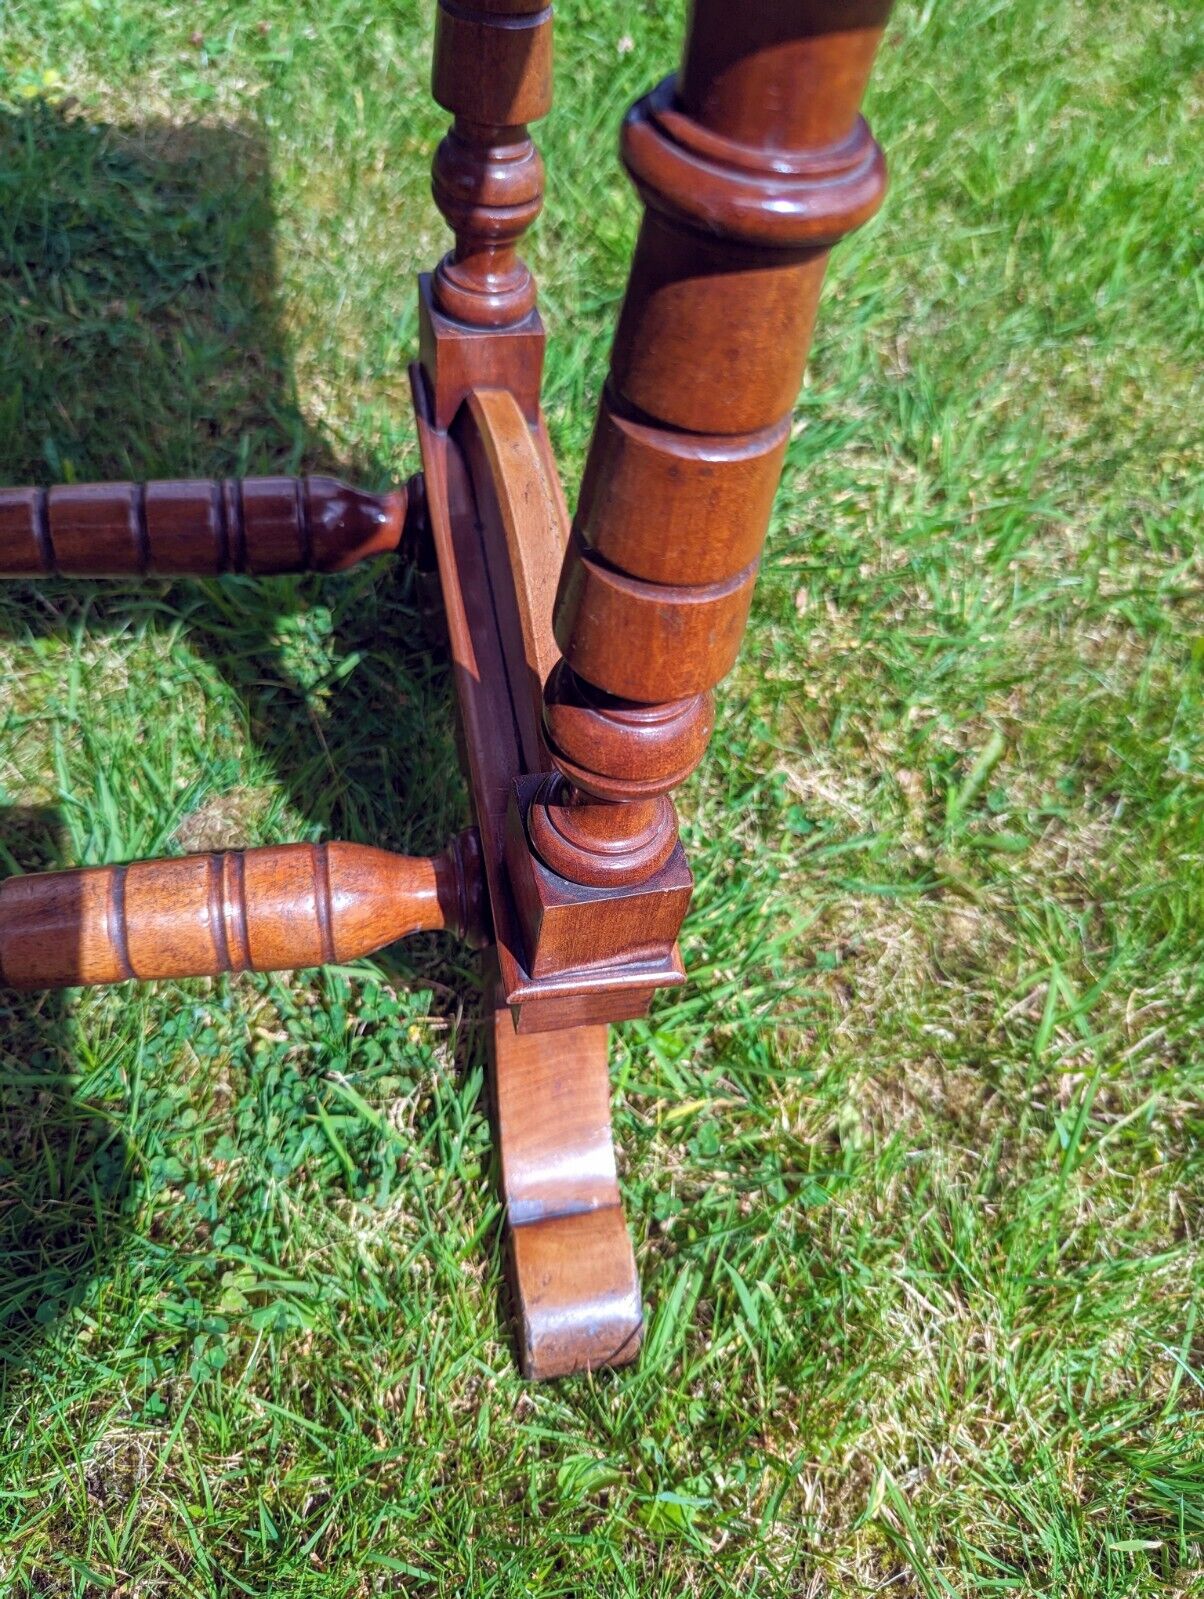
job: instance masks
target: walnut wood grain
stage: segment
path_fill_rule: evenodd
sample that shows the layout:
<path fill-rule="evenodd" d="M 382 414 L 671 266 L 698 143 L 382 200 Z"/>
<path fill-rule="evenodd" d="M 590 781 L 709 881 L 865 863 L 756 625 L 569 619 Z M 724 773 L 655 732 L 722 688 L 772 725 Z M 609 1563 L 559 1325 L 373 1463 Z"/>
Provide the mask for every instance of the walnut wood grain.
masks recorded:
<path fill-rule="evenodd" d="M 421 532 L 425 512 L 421 476 L 389 494 L 375 496 L 323 476 L 89 484 L 0 490 L 0 579 L 58 575 L 100 578 L 139 575 L 217 575 L 233 573 L 336 572 L 376 555 L 394 552 Z"/>
<path fill-rule="evenodd" d="M 885 190 L 885 165 L 858 109 L 890 0 L 767 0 L 734 14 L 728 0 L 694 0 L 681 71 L 632 107 L 623 129 L 623 159 L 646 206 L 558 593 L 554 624 L 564 663 L 548 684 L 544 732 L 564 785 L 549 785 L 529 813 L 530 843 L 556 873 L 584 884 L 641 882 L 672 845 L 676 824 L 667 796 L 702 757 L 712 724 L 711 691 L 734 664 L 743 634 L 830 246 L 873 214 Z"/>
<path fill-rule="evenodd" d="M 501 995 L 489 1029 L 494 1115 L 507 1225 L 508 1272 L 515 1309 L 521 1364 L 528 1378 L 546 1378 L 630 1362 L 638 1353 L 642 1332 L 642 1307 L 636 1265 L 619 1195 L 609 1110 L 608 1029 L 601 1025 L 532 1036 L 516 1035 Z"/>
<path fill-rule="evenodd" d="M 0 577 L 336 570 L 427 532 L 438 567 L 478 828 L 437 857 L 418 861 L 348 844 L 302 845 L 14 878 L 0 884 L 0 983 L 32 987 L 269 970 L 354 959 L 416 929 L 450 927 L 479 942 L 490 922 L 498 966 L 490 1055 L 512 1279 L 524 1372 L 543 1378 L 633 1359 L 642 1331 L 639 1287 L 618 1191 L 608 1109 L 605 1022 L 643 1015 L 656 988 L 684 979 L 675 940 L 692 891 L 670 795 L 702 759 L 714 723 L 713 692 L 739 648 L 830 247 L 881 203 L 883 158 L 858 112 L 890 0 L 692 0 L 681 70 L 633 107 L 623 130 L 623 159 L 646 207 L 571 533 L 539 402 L 545 338 L 532 277 L 517 248 L 543 205 L 543 165 L 527 130 L 551 105 L 551 8 L 540 0 L 438 0 L 432 90 L 454 119 L 433 160 L 433 195 L 455 238 L 449 254 L 419 281 L 420 364 L 412 374 L 425 476 L 392 495 L 371 497 L 326 478 L 69 486 L 0 492 Z"/>
<path fill-rule="evenodd" d="M 476 496 L 499 636 L 510 677 L 523 701 L 516 706 L 527 771 L 547 769 L 541 726 L 543 685 L 561 658 L 552 633 L 552 612 L 567 543 L 568 513 L 543 424 L 533 431 L 512 395 L 503 390 L 475 390 L 468 397 L 454 433 L 474 485 L 481 485 Z"/>
<path fill-rule="evenodd" d="M 431 175 L 434 200 L 454 232 L 454 245 L 433 273 L 419 276 L 420 359 L 427 378 L 430 418 L 437 429 L 447 430 L 473 390 L 507 390 L 531 425 L 538 425 L 545 335 L 536 305 L 536 284 L 517 247 L 543 205 L 544 168 L 526 125 L 547 113 L 551 105 L 552 13 L 540 0 L 440 0 L 437 11 L 432 83 L 436 100 L 454 115 L 453 125 L 436 151 Z"/>
<path fill-rule="evenodd" d="M 412 858 L 350 843 L 300 844 L 14 877 L 0 883 L 0 983 L 16 988 L 49 988 L 293 969 L 353 960 L 415 932 L 448 928 L 479 941 L 482 904 L 477 838 L 468 832 L 436 858 Z"/>

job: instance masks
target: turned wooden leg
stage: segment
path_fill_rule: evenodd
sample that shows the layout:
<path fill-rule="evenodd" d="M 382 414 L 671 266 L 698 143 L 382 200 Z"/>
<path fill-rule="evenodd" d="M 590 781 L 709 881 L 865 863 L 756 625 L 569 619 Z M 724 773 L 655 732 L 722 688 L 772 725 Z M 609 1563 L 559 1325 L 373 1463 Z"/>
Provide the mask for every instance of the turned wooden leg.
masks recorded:
<path fill-rule="evenodd" d="M 141 484 L 121 482 L 0 490 L 0 580 L 54 575 L 104 578 L 153 575 L 273 574 L 305 571 L 336 572 L 376 555 L 397 552 L 405 541 L 418 544 L 426 528 L 423 480 L 419 474 L 401 489 L 376 497 L 325 476 L 163 481 Z"/>
<path fill-rule="evenodd" d="M 542 200 L 541 170 L 526 125 L 548 109 L 551 10 L 539 0 L 439 0 L 434 94 L 456 119 L 434 162 L 434 197 L 455 232 L 455 248 L 421 287 L 421 366 L 414 383 L 420 438 L 506 1005 L 493 1016 L 493 1061 L 512 1271 L 525 1370 L 540 1377 L 630 1359 L 639 1337 L 639 1295 L 615 1185 L 602 1028 L 583 1025 L 643 1014 L 654 989 L 683 977 L 676 940 L 692 888 L 670 795 L 701 760 L 713 728 L 712 693 L 739 650 L 830 246 L 875 211 L 885 186 L 882 158 L 858 111 L 889 0 L 765 0 L 736 14 L 727 0 L 694 0 L 682 71 L 635 107 L 624 129 L 624 157 L 647 208 L 571 537 L 567 542 L 537 398 L 543 342 L 531 279 L 515 248 Z"/>
<path fill-rule="evenodd" d="M 455 119 L 435 155 L 432 176 L 433 198 L 454 232 L 454 246 L 431 275 L 419 277 L 421 360 L 429 382 L 432 417 L 438 429 L 448 429 L 465 398 L 476 388 L 506 388 L 530 421 L 536 421 L 545 340 L 536 305 L 536 283 L 517 250 L 523 234 L 542 209 L 544 186 L 543 164 L 526 126 L 550 110 L 552 82 L 552 8 L 543 0 L 438 0 L 432 80 L 433 96 Z"/>
<path fill-rule="evenodd" d="M 478 838 L 468 831 L 437 857 L 405 857 L 355 843 L 298 844 L 13 877 L 0 884 L 0 984 L 20 988 L 103 985 L 130 981 L 304 968 L 359 958 L 417 931 L 449 928 L 479 944 L 483 911 Z"/>
<path fill-rule="evenodd" d="M 495 1116 L 506 1218 L 508 1267 L 523 1374 L 539 1379 L 631 1362 L 638 1352 L 642 1331 L 641 1298 L 633 1251 L 618 1189 L 609 1110 L 608 1028 L 593 1026 L 532 1035 L 516 1034 L 508 1008 L 499 999 L 490 1022 L 490 1054 Z"/>
<path fill-rule="evenodd" d="M 565 658 L 546 688 L 545 729 L 558 777 L 547 782 L 526 815 L 530 845 L 555 874 L 592 887 L 638 884 L 656 873 L 672 854 L 677 822 L 669 794 L 700 760 L 712 730 L 712 690 L 732 666 L 740 645 L 808 348 L 829 248 L 876 211 L 885 189 L 883 158 L 858 110 L 891 0 L 762 0 L 734 15 L 729 0 L 694 0 L 682 69 L 633 107 L 623 128 L 623 158 L 646 206 L 555 609 L 555 635 Z"/>

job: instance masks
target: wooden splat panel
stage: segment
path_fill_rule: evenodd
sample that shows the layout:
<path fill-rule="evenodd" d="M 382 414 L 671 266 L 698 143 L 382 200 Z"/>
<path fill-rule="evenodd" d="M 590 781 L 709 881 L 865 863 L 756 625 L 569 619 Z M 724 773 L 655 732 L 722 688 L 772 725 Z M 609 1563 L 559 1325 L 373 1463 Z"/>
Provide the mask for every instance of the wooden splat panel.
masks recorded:
<path fill-rule="evenodd" d="M 529 682 L 514 684 L 524 702 L 530 689 L 535 743 L 523 746 L 529 772 L 547 767 L 540 728 L 544 685 L 560 657 L 552 632 L 552 616 L 567 540 L 567 516 L 551 456 L 540 458 L 547 434 L 530 430 L 514 397 L 503 390 L 479 390 L 470 395 L 453 430 L 472 469 L 474 482 L 491 481 L 498 493 L 494 505 L 477 509 L 493 523 L 484 542 L 499 623 L 507 643 L 506 654 L 517 680 L 517 660 L 525 662 Z M 525 728 L 525 703 L 521 708 Z"/>

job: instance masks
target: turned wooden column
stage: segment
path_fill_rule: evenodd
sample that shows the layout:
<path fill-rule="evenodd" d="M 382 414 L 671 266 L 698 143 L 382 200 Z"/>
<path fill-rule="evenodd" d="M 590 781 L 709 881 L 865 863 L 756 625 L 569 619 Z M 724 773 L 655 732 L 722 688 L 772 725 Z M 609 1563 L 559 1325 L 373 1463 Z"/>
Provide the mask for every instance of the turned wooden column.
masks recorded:
<path fill-rule="evenodd" d="M 535 281 L 518 252 L 518 243 L 543 206 L 544 167 L 526 125 L 546 115 L 551 106 L 552 10 L 540 0 L 438 0 L 432 95 L 455 119 L 434 157 L 432 183 L 435 201 L 453 231 L 456 242 L 431 277 L 420 278 L 423 364 L 433 392 L 436 424 L 445 428 L 472 387 L 509 387 L 532 420 L 537 410 L 545 335 L 537 314 Z"/>
<path fill-rule="evenodd" d="M 676 814 L 668 794 L 698 765 L 713 729 L 712 688 L 729 672 L 739 650 L 808 349 L 829 248 L 875 212 L 886 188 L 883 158 L 858 110 L 891 0 L 766 0 L 734 11 L 729 0 L 694 0 L 681 71 L 632 107 L 622 130 L 622 158 L 646 206 L 555 608 L 555 633 L 564 658 L 545 691 L 545 730 L 556 771 L 527 816 L 531 845 L 554 872 L 583 885 L 633 884 L 645 880 L 668 860 L 676 839 Z"/>

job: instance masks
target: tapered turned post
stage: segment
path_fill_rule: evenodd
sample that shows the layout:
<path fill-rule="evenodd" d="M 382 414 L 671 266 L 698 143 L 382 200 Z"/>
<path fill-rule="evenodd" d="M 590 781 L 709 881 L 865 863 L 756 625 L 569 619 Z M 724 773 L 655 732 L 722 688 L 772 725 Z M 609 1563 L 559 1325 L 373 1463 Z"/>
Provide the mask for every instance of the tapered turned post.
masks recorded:
<path fill-rule="evenodd" d="M 694 0 L 681 72 L 635 105 L 623 125 L 622 157 L 646 207 L 556 603 L 554 630 L 564 658 L 545 690 L 545 727 L 556 772 L 528 813 L 530 843 L 553 872 L 587 886 L 641 882 L 668 859 L 676 839 L 676 818 L 669 795 L 702 758 L 712 728 L 712 688 L 728 673 L 739 651 L 830 247 L 876 211 L 885 189 L 884 162 L 858 110 L 891 0 L 767 0 L 735 10 L 728 0 Z"/>
<path fill-rule="evenodd" d="M 454 232 L 455 244 L 431 277 L 421 279 L 422 359 L 433 392 L 436 423 L 445 428 L 471 388 L 489 386 L 510 388 L 533 420 L 537 407 L 544 338 L 536 309 L 536 283 L 517 250 L 520 240 L 543 206 L 544 167 L 526 125 L 546 115 L 551 105 L 552 11 L 542 0 L 439 0 L 432 77 L 433 97 L 455 117 L 433 160 L 432 186 L 435 201 Z"/>

